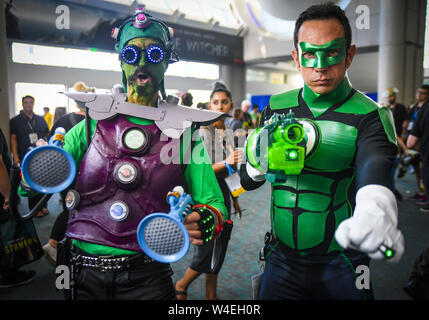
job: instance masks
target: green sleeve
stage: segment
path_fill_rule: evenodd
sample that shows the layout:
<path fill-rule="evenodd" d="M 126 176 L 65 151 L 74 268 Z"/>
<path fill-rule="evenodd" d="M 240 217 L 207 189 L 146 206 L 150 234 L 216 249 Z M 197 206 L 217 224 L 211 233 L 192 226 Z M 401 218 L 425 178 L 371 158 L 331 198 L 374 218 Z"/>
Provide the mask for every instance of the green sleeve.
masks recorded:
<path fill-rule="evenodd" d="M 86 152 L 86 132 L 85 119 L 84 119 L 67 132 L 65 136 L 65 139 L 63 148 L 72 155 L 76 163 L 76 166 L 79 167 L 81 163 Z M 97 121 L 92 118 L 90 123 L 91 133 L 91 137 L 94 135 Z"/>
<path fill-rule="evenodd" d="M 186 167 L 184 174 L 186 180 L 188 184 L 189 192 L 192 197 L 195 204 L 206 204 L 214 207 L 222 212 L 225 220 L 229 218 L 229 214 L 225 205 L 223 195 L 213 170 L 210 158 L 202 140 L 198 133 L 194 133 L 198 137 L 193 137 L 195 140 L 192 150 L 192 155 L 190 160 Z M 182 142 L 185 145 L 189 145 L 185 138 Z M 184 137 L 188 137 L 185 133 Z"/>
<path fill-rule="evenodd" d="M 25 190 L 21 187 L 21 186 L 20 184 L 18 187 L 17 193 L 19 196 L 26 197 L 33 197 L 39 195 L 39 193 L 38 192 L 34 192 L 32 193 Z"/>

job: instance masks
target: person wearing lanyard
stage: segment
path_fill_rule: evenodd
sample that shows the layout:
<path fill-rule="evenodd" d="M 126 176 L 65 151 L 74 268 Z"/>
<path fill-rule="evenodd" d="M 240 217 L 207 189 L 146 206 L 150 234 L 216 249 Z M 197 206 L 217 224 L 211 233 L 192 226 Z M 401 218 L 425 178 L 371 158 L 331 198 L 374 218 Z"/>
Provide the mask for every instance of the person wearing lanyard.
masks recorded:
<path fill-rule="evenodd" d="M 22 98 L 23 111 L 18 115 L 10 120 L 10 135 L 11 147 L 13 158 L 13 163 L 14 167 L 19 167 L 30 146 L 35 146 L 36 141 L 40 139 L 46 139 L 49 133 L 49 128 L 43 117 L 36 115 L 33 111 L 35 99 L 31 95 L 27 95 Z M 28 199 L 29 208 L 32 209 L 37 203 L 40 200 L 41 196 L 37 196 Z M 41 217 L 49 213 L 45 203 L 41 211 L 36 215 Z"/>
<path fill-rule="evenodd" d="M 232 199 L 235 212 L 240 218 L 242 211 L 238 202 L 238 198 L 232 196 L 229 188 L 225 181 L 226 177 L 234 172 L 233 166 L 237 166 L 243 160 L 243 151 L 239 149 L 235 150 L 228 141 L 232 142 L 225 129 L 224 118 L 208 126 L 200 129 L 200 134 L 209 155 L 216 178 L 222 192 L 229 217 L 231 210 L 231 197 Z M 187 290 L 191 283 L 203 273 L 205 273 L 206 295 L 206 300 L 216 300 L 217 296 L 216 292 L 218 275 L 218 271 L 212 271 L 210 268 L 211 259 L 214 245 L 212 243 L 205 246 L 196 247 L 194 253 L 191 263 L 184 276 L 175 283 L 176 296 L 178 300 L 187 300 Z M 216 82 L 210 97 L 209 109 L 215 111 L 229 113 L 233 106 L 231 94 L 222 83 Z"/>

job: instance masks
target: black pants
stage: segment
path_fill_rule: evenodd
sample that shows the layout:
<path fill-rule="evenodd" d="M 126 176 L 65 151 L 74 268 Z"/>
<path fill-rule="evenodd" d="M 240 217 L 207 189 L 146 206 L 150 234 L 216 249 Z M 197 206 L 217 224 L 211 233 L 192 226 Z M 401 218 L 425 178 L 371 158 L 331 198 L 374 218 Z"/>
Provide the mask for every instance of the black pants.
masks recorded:
<path fill-rule="evenodd" d="M 34 208 L 44 195 L 45 194 L 41 194 L 33 197 L 29 197 L 28 200 L 28 206 L 30 210 Z M 46 208 L 47 206 L 47 201 L 44 201 L 42 208 Z"/>
<path fill-rule="evenodd" d="M 427 293 L 429 293 L 429 244 L 423 251 L 415 260 L 413 265 L 413 269 L 411 274 L 409 280 L 414 282 Z"/>
<path fill-rule="evenodd" d="M 429 165 L 428 167 L 425 163 L 424 166 L 422 168 L 422 177 L 423 183 L 425 190 L 427 196 L 428 196 L 429 190 Z"/>
<path fill-rule="evenodd" d="M 268 244 L 265 249 L 269 252 L 261 281 L 259 295 L 259 300 L 374 300 L 372 289 L 358 289 L 356 285 L 356 270 L 359 265 L 369 267 L 369 258 L 363 254 L 350 252 L 337 254 L 314 256 L 316 255 L 301 256 L 289 252 L 277 239 L 277 243 Z"/>
<path fill-rule="evenodd" d="M 171 277 L 173 272 L 169 264 L 155 262 L 144 264 L 141 259 L 130 262 L 129 268 L 125 270 L 113 271 L 104 272 L 93 268 L 83 267 L 79 267 L 76 277 L 76 283 L 74 289 L 74 299 L 79 300 L 176 300 L 174 285 Z M 85 253 L 85 255 L 92 256 L 90 255 Z"/>
<path fill-rule="evenodd" d="M 64 238 L 67 226 L 68 219 L 69 215 L 69 212 L 65 205 L 65 199 L 67 192 L 67 190 L 60 192 L 60 194 L 62 203 L 63 211 L 58 215 L 52 228 L 50 238 L 55 240 L 60 241 Z"/>

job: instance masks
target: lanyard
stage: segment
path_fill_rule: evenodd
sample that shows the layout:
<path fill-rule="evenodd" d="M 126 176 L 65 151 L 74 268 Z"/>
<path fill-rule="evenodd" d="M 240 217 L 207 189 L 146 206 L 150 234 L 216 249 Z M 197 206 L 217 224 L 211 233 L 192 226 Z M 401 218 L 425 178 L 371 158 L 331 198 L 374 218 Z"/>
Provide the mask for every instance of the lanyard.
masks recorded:
<path fill-rule="evenodd" d="M 223 162 L 226 167 L 228 171 L 228 175 L 230 176 L 231 175 L 235 172 L 233 168 L 224 160 L 223 161 Z"/>
<path fill-rule="evenodd" d="M 33 118 L 30 120 L 26 115 L 22 115 L 24 116 L 29 127 L 32 132 L 34 132 L 35 122 L 36 119 L 35 118 L 33 114 Z"/>

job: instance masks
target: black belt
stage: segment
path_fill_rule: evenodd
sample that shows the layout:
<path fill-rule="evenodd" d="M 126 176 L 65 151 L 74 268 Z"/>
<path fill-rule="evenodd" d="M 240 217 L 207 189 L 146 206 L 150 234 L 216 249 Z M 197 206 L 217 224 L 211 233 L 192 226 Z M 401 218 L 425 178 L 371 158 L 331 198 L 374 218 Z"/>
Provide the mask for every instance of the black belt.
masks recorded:
<path fill-rule="evenodd" d="M 103 272 L 112 271 L 126 270 L 130 268 L 130 263 L 147 264 L 154 262 L 155 261 L 143 253 L 138 254 L 129 256 L 102 256 L 90 255 L 85 253 L 81 250 L 74 247 L 72 250 L 70 262 L 73 266 L 78 267 L 86 267 L 96 269 Z"/>

